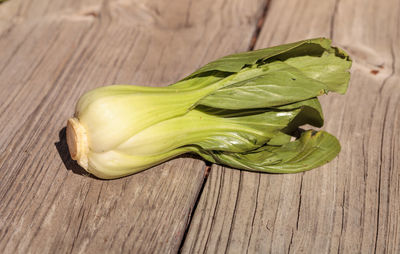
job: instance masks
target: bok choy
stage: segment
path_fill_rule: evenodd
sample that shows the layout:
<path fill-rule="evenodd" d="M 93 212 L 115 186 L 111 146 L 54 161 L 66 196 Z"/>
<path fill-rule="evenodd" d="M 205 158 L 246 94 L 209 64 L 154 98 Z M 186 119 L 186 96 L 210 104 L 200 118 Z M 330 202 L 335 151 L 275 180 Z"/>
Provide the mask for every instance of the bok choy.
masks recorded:
<path fill-rule="evenodd" d="M 246 170 L 275 173 L 291 173 L 305 171 L 322 165 L 333 159 L 340 152 L 340 145 L 337 139 L 327 132 L 310 130 L 301 132 L 299 127 L 306 124 L 318 127 L 323 125 L 322 109 L 317 97 L 330 92 L 345 93 L 349 82 L 351 62 L 350 58 L 343 50 L 331 46 L 331 41 L 324 38 L 317 38 L 253 51 L 230 55 L 209 63 L 177 83 L 164 87 L 148 87 L 128 85 L 115 85 L 98 88 L 88 92 L 79 99 L 74 117 L 67 121 L 67 140 L 71 156 L 87 171 L 100 178 L 110 179 L 129 175 L 151 167 L 184 153 L 194 153 L 211 162 Z"/>

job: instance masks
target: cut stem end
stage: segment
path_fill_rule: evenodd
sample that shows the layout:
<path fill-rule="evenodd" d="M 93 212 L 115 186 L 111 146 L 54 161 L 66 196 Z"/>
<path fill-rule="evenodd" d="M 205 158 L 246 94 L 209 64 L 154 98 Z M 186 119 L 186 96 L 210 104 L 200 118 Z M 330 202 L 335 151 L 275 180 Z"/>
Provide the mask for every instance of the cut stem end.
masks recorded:
<path fill-rule="evenodd" d="M 87 155 L 88 151 L 88 145 L 86 129 L 84 127 L 77 118 L 70 118 L 67 123 L 66 135 L 67 137 L 67 142 L 70 154 L 73 160 L 76 160 L 80 166 L 82 166 L 86 170 L 88 170 L 88 159 Z"/>

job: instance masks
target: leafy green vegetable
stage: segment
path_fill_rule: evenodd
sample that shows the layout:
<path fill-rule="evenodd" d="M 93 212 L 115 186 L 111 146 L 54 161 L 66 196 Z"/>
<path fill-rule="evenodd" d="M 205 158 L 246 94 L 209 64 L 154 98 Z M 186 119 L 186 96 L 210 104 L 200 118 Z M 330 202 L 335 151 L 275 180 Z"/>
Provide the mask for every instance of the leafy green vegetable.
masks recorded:
<path fill-rule="evenodd" d="M 226 165 L 237 168 L 253 171 L 276 173 L 293 173 L 305 171 L 322 165 L 333 159 L 340 151 L 340 145 L 337 139 L 333 136 L 326 132 L 322 131 L 316 132 L 311 130 L 303 133 L 299 139 L 293 142 L 288 142 L 280 146 L 265 145 L 255 150 L 243 153 L 236 153 L 220 151 L 209 151 L 198 148 L 195 152 L 206 157 L 212 162 Z"/>
<path fill-rule="evenodd" d="M 119 85 L 98 88 L 83 95 L 77 104 L 75 116 L 68 121 L 67 130 L 68 143 L 72 157 L 89 172 L 101 178 L 117 178 L 146 169 L 183 153 L 191 152 L 196 153 L 209 161 L 241 169 L 275 173 L 286 173 L 299 172 L 320 166 L 334 158 L 340 152 L 340 145 L 335 137 L 323 131 L 306 131 L 295 141 L 290 140 L 298 134 L 300 125 L 308 124 L 320 128 L 323 124 L 323 113 L 317 97 L 330 92 L 346 93 L 350 75 L 351 60 L 345 52 L 332 46 L 329 39 L 319 38 L 254 51 L 230 55 L 209 63 L 177 83 L 162 88 Z"/>

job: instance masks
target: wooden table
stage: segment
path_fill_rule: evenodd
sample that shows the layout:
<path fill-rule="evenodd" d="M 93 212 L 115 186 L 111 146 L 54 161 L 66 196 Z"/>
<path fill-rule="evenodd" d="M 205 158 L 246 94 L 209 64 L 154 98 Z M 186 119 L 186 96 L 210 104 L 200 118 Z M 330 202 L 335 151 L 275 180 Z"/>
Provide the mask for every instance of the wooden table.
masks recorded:
<path fill-rule="evenodd" d="M 0 6 L 0 253 L 174 253 L 180 251 L 184 253 L 400 253 L 400 2 L 396 0 L 323 0 L 198 0 L 159 1 L 155 0 L 8 0 Z M 259 174 L 206 164 L 201 160 L 187 156 L 178 158 L 138 174 L 117 180 L 105 181 L 89 177 L 69 158 L 65 138 L 66 120 L 73 114 L 76 101 L 84 92 L 97 87 L 116 83 L 163 86 L 175 82 L 205 63 L 227 54 L 275 45 L 320 36 L 328 37 L 350 53 L 354 61 L 350 88 L 346 96 L 332 95 L 322 98 L 326 121 L 324 128 L 338 137 L 342 145 L 342 151 L 336 159 L 323 167 L 304 173 L 288 175 Z"/>

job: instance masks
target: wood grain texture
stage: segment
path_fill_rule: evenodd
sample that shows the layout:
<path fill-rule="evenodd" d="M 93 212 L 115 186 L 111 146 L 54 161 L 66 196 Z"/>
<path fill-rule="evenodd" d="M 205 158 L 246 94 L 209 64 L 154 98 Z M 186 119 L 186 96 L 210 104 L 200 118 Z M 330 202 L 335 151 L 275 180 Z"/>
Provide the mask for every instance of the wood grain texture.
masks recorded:
<path fill-rule="evenodd" d="M 70 159 L 66 148 L 64 127 L 68 118 L 73 114 L 75 104 L 80 95 L 95 87 L 116 83 L 148 85 L 165 85 L 176 81 L 208 61 L 229 53 L 247 50 L 265 2 L 238 0 L 227 3 L 221 0 L 167 2 L 152 0 L 143 1 L 127 0 L 94 1 L 13 0 L 0 4 L 0 128 L 0 253 L 96 253 L 100 251 L 110 253 L 130 252 L 134 253 L 177 252 L 204 179 L 204 162 L 185 157 L 178 158 L 136 175 L 112 181 L 103 181 L 82 175 L 81 169 Z"/>
<path fill-rule="evenodd" d="M 261 174 L 235 170 L 218 166 L 213 166 L 191 223 L 182 253 L 215 252 L 240 253 L 400 253 L 400 163 L 399 159 L 400 145 L 400 36 L 400 3 L 394 0 L 382 2 L 369 0 L 344 1 L 336 0 L 325 1 L 273 0 L 270 4 L 255 49 L 308 38 L 322 36 L 331 37 L 335 44 L 345 48 L 351 55 L 354 61 L 350 89 L 345 96 L 332 94 L 322 99 L 326 122 L 324 128 L 338 137 L 342 145 L 342 151 L 334 161 L 318 169 L 294 175 L 281 175 Z"/>

